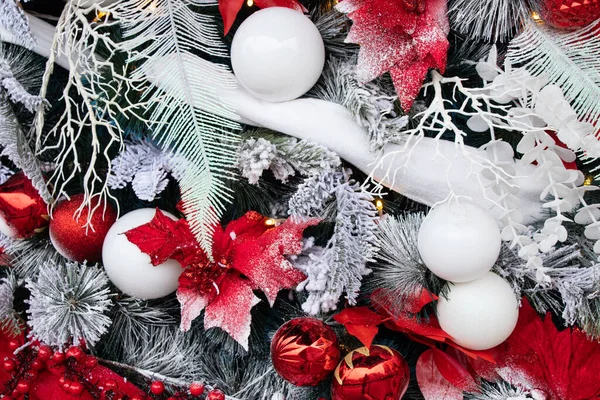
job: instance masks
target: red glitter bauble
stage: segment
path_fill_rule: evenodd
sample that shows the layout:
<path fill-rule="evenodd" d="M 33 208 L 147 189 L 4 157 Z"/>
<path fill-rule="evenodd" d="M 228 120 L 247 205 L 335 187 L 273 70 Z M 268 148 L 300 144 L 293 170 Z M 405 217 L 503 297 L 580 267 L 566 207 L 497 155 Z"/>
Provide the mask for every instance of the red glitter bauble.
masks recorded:
<path fill-rule="evenodd" d="M 351 352 L 340 362 L 335 371 L 331 392 L 332 400 L 360 400 L 364 399 L 379 400 L 399 400 L 406 391 L 410 380 L 410 374 L 408 365 L 399 352 L 384 346 L 374 345 L 369 349 L 362 347 Z"/>
<path fill-rule="evenodd" d="M 587 25 L 600 18 L 600 0 L 543 0 L 540 5 L 540 14 L 543 21 L 547 24 L 557 28 L 566 29 L 576 29 Z"/>
<path fill-rule="evenodd" d="M 195 397 L 197 397 L 201 396 L 204 392 L 205 389 L 203 384 L 196 382 L 195 382 L 190 385 L 190 394 Z"/>
<path fill-rule="evenodd" d="M 273 338 L 271 345 L 271 356 L 274 368 L 286 381 L 298 386 L 316 386 L 334 370 L 340 358 L 340 352 L 338 346 L 338 341 L 334 331 L 320 320 L 312 318 L 298 318 L 289 321 L 280 327 Z"/>
<path fill-rule="evenodd" d="M 84 207 L 80 215 L 77 211 L 85 198 L 83 194 L 73 195 L 70 200 L 59 202 L 53 210 L 49 228 L 50 238 L 57 251 L 66 258 L 73 261 L 82 262 L 86 260 L 91 264 L 101 260 L 103 241 L 108 231 L 116 220 L 117 215 L 114 209 L 108 204 L 101 204 L 93 213 L 90 225 L 86 227 L 89 211 L 88 207 Z M 92 209 L 97 203 L 92 202 Z"/>
<path fill-rule="evenodd" d="M 217 389 L 212 389 L 208 394 L 206 398 L 208 400 L 225 400 L 225 395 L 222 391 Z"/>
<path fill-rule="evenodd" d="M 0 185 L 0 231 L 6 235 L 13 238 L 27 238 L 32 236 L 38 231 L 48 225 L 48 213 L 46 204 L 25 174 L 21 172 L 19 172 L 8 179 L 4 184 Z"/>

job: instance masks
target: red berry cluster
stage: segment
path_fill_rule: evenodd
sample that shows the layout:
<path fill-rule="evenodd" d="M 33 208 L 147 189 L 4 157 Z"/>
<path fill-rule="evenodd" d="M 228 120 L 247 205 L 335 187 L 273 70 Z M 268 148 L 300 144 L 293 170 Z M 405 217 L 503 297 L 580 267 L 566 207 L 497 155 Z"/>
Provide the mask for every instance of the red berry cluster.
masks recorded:
<path fill-rule="evenodd" d="M 40 371 L 46 368 L 46 362 L 52 357 L 52 350 L 46 346 L 42 346 L 37 349 L 27 347 L 13 356 L 4 359 L 2 365 L 3 370 L 7 372 L 11 375 L 11 379 L 5 383 L 3 390 L 0 394 L 0 396 L 9 399 L 22 399 L 30 390 L 31 384 L 37 377 Z M 13 353 L 23 345 L 19 340 L 14 339 L 8 342 L 9 349 Z"/>
<path fill-rule="evenodd" d="M 175 393 L 175 395 L 167 398 L 166 400 L 183 400 L 198 399 L 205 394 L 204 400 L 224 400 L 225 396 L 223 392 L 217 389 L 210 390 L 206 394 L 205 385 L 195 382 L 190 385 L 188 389 Z M 150 390 L 153 399 L 159 399 L 165 392 L 165 384 L 161 381 L 153 381 L 150 386 Z"/>

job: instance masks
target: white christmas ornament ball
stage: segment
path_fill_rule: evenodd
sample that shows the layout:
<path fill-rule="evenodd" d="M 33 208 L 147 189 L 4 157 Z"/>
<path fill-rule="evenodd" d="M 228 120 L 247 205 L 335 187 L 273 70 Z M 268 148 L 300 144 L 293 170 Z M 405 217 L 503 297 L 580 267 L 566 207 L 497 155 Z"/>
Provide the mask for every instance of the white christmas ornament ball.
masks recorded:
<path fill-rule="evenodd" d="M 434 274 L 443 279 L 453 282 L 464 282 L 473 280 L 482 276 L 492 268 L 499 256 L 501 245 L 501 235 L 495 220 L 483 209 L 467 201 L 441 203 L 431 210 L 421 225 L 418 236 L 418 249 L 424 263 Z"/>
<path fill-rule="evenodd" d="M 449 290 L 446 297 L 440 296 L 437 305 L 437 311 L 439 323 L 442 329 L 450 335 L 457 344 L 472 350 L 484 350 L 497 346 L 506 340 L 515 328 L 518 317 L 518 304 L 517 299 L 510 285 L 503 279 L 492 272 L 488 272 L 482 277 L 473 281 L 462 283 L 449 284 Z"/>
<path fill-rule="evenodd" d="M 153 299 L 165 296 L 175 291 L 178 286 L 178 279 L 183 270 L 179 262 L 170 259 L 157 266 L 152 266 L 150 256 L 141 252 L 137 246 L 129 241 L 124 233 L 151 221 L 156 213 L 156 209 L 150 208 L 136 210 L 126 214 L 117 220 L 108 232 L 103 243 L 102 258 L 105 270 L 112 283 L 123 292 L 133 297 L 141 299 Z M 171 214 L 163 211 L 163 213 L 173 220 L 178 219 Z"/>
<path fill-rule="evenodd" d="M 256 98 L 271 102 L 289 101 L 298 98 L 312 88 L 319 78 L 325 62 L 325 52 L 323 40 L 318 30 L 308 17 L 298 11 L 283 7 L 269 7 L 254 13 L 243 22 L 235 34 L 231 48 L 231 60 L 233 70 L 240 84 Z"/>

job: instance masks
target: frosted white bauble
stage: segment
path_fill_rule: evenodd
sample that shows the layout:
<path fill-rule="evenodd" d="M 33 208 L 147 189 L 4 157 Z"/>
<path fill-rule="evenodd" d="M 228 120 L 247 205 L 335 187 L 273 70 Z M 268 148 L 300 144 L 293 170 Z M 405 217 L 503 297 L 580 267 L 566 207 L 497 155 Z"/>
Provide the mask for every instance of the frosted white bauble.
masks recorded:
<path fill-rule="evenodd" d="M 153 266 L 148 255 L 140 251 L 138 247 L 129 241 L 124 233 L 151 221 L 156 213 L 156 209 L 146 208 L 130 212 L 118 219 L 109 230 L 103 243 L 102 258 L 105 270 L 112 283 L 123 292 L 133 297 L 141 299 L 153 299 L 162 297 L 175 291 L 178 286 L 178 279 L 183 270 L 179 262 L 171 259 L 157 266 Z M 178 219 L 171 214 L 163 211 L 165 215 L 174 220 Z"/>
<path fill-rule="evenodd" d="M 501 245 L 500 231 L 494 219 L 483 209 L 467 201 L 441 203 L 431 210 L 421 225 L 418 236 L 418 249 L 424 263 L 434 274 L 443 279 L 453 282 L 464 282 L 476 279 L 482 276 L 492 268 L 499 256 Z"/>
<path fill-rule="evenodd" d="M 455 342 L 466 348 L 474 350 L 482 350 L 494 347 L 502 343 L 510 336 L 516 325 L 518 317 L 518 304 L 517 299 L 510 285 L 503 279 L 492 272 L 488 272 L 482 277 L 473 281 L 461 283 L 450 283 L 447 298 L 440 296 L 437 305 L 437 313 L 441 328 L 451 336 Z"/>
<path fill-rule="evenodd" d="M 240 84 L 256 98 L 271 102 L 289 101 L 298 98 L 312 88 L 319 78 L 323 68 L 325 59 L 324 43 L 318 30 L 308 17 L 298 11 L 283 7 L 269 7 L 256 12 L 243 22 L 235 34 L 231 48 L 231 60 L 233 70 Z"/>

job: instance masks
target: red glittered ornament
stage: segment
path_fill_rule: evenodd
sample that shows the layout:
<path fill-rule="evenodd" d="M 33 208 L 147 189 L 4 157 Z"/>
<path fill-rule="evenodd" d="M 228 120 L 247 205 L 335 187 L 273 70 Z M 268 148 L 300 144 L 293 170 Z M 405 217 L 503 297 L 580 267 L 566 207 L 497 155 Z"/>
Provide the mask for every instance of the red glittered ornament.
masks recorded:
<path fill-rule="evenodd" d="M 588 25 L 600 17 L 600 0 L 543 0 L 540 4 L 540 14 L 543 21 L 547 24 L 556 28 L 567 29 L 576 29 Z"/>
<path fill-rule="evenodd" d="M 0 232 L 12 238 L 26 238 L 30 237 L 43 228 L 48 225 L 48 213 L 46 204 L 32 184 L 30 180 L 22 172 L 18 172 L 0 186 Z"/>
<path fill-rule="evenodd" d="M 90 210 L 88 207 L 84 207 L 80 215 L 78 211 L 84 199 L 83 193 L 72 196 L 70 200 L 65 200 L 57 204 L 53 210 L 49 228 L 50 239 L 58 252 L 66 258 L 73 261 L 82 262 L 86 259 L 90 264 L 101 260 L 103 241 L 108 231 L 116 220 L 117 215 L 113 207 L 108 204 L 100 204 L 92 214 L 90 225 L 86 226 Z M 92 202 L 92 210 L 98 203 Z"/>
<path fill-rule="evenodd" d="M 376 400 L 399 400 L 406 391 L 410 380 L 410 374 L 408 365 L 399 352 L 384 346 L 374 345 L 369 349 L 363 347 L 350 352 L 340 363 L 335 370 L 331 393 L 332 400 L 361 400 L 365 399 Z"/>
<path fill-rule="evenodd" d="M 340 352 L 338 346 L 338 341 L 334 331 L 320 320 L 312 318 L 298 318 L 287 322 L 279 328 L 272 340 L 271 347 L 271 356 L 274 368 L 286 381 L 298 386 L 316 386 L 334 370 L 340 358 Z"/>

